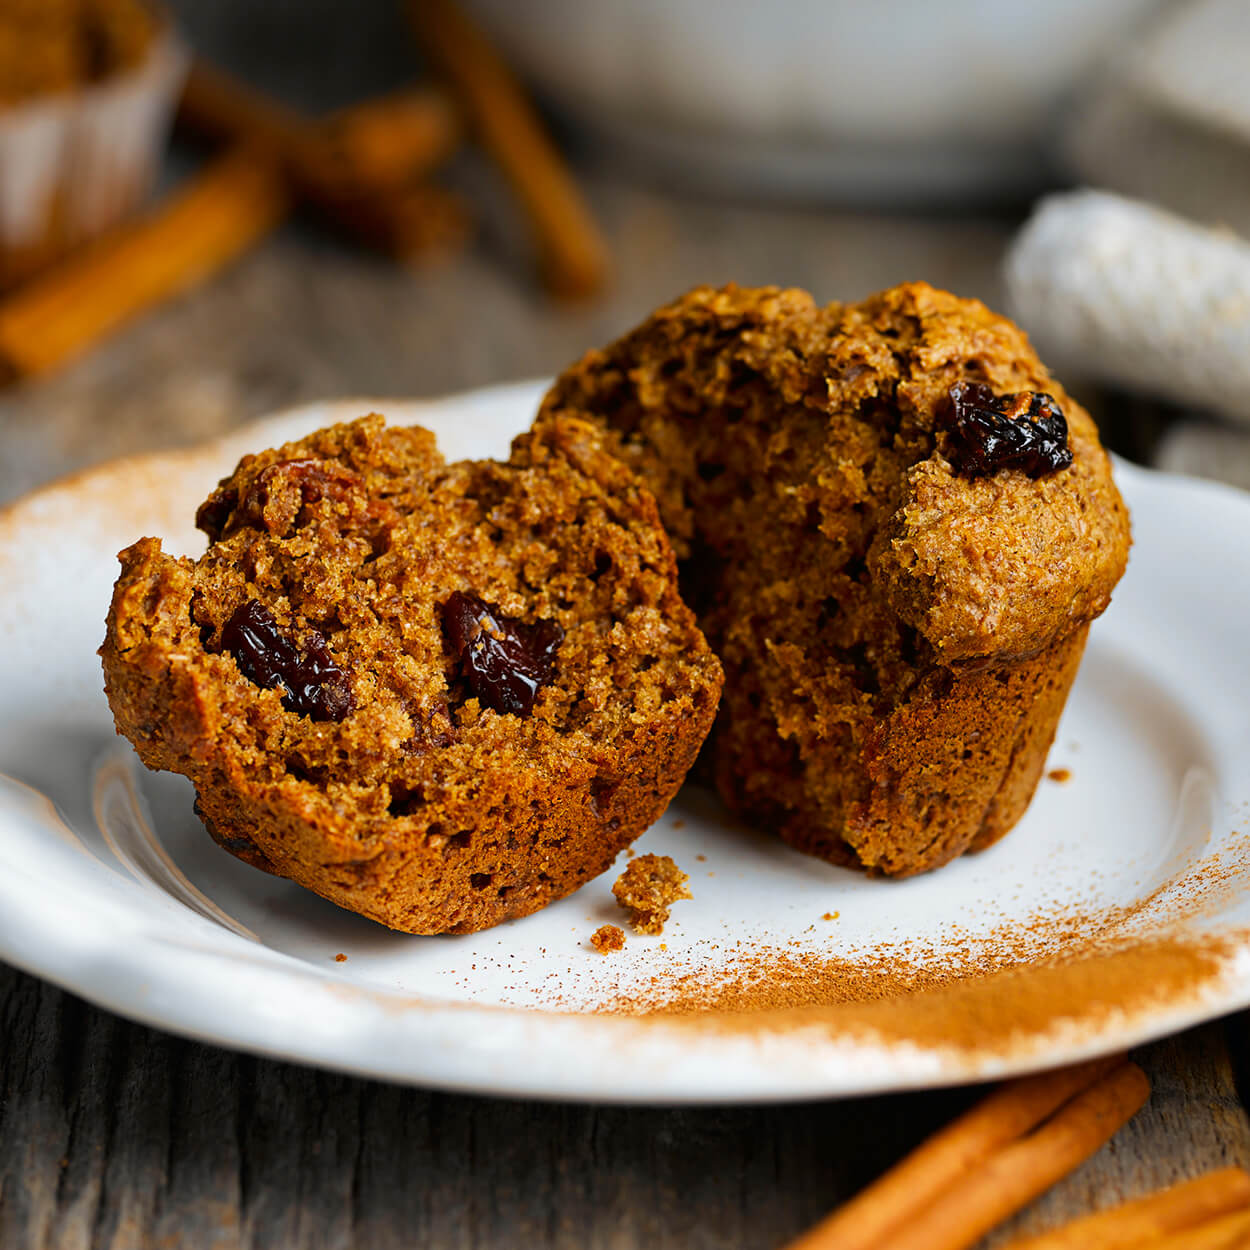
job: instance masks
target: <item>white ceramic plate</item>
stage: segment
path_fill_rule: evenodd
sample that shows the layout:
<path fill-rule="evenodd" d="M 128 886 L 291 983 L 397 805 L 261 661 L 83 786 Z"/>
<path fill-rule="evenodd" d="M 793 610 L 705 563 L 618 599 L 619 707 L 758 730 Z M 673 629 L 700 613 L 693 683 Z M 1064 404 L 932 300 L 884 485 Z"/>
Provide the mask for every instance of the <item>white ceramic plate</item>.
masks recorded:
<path fill-rule="evenodd" d="M 1064 1013 L 1028 1011 L 1030 987 L 1045 991 L 1047 964 L 1095 931 L 1130 952 L 1161 940 L 1202 943 L 1210 930 L 1250 932 L 1249 861 L 1242 829 L 1250 796 L 1250 498 L 1228 490 L 1119 466 L 1137 541 L 1129 572 L 1093 636 L 1050 761 L 1072 773 L 1066 784 L 1044 781 L 1024 822 L 1000 845 L 920 879 L 879 882 L 814 861 L 728 822 L 711 796 L 688 789 L 638 846 L 672 855 L 692 876 L 693 901 L 679 904 L 663 938 L 631 937 L 621 953 L 601 957 L 586 941 L 596 925 L 616 920 L 608 874 L 544 912 L 475 936 L 429 939 L 394 934 L 238 862 L 214 846 L 193 816 L 191 788 L 179 777 L 146 773 L 113 731 L 96 656 L 119 549 L 141 534 L 161 534 L 168 550 L 198 551 L 194 507 L 239 455 L 370 409 L 433 427 L 449 457 L 505 454 L 510 435 L 528 423 L 541 388 L 525 383 L 430 403 L 359 401 L 305 407 L 198 450 L 118 462 L 41 491 L 0 514 L 0 855 L 0 956 L 121 1014 L 192 1037 L 353 1072 L 465 1090 L 601 1100 L 734 1101 L 847 1094 L 999 1076 L 1123 1047 L 1250 1003 L 1250 938 L 1235 936 L 1205 975 L 1116 1001 L 1076 1002 Z M 815 1008 L 750 1016 L 628 1016 L 590 1009 L 785 964 L 808 989 L 825 984 L 822 961 L 843 959 L 877 974 L 896 955 L 926 974 L 1015 961 L 1008 993 L 991 978 L 986 1001 L 1024 1003 L 1017 1026 L 978 1039 L 907 1034 Z"/>

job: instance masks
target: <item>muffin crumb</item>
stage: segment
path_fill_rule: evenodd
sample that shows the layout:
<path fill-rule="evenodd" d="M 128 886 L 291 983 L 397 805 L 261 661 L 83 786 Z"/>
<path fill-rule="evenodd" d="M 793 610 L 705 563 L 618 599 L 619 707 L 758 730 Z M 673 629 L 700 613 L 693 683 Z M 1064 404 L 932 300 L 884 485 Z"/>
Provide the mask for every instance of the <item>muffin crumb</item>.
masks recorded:
<path fill-rule="evenodd" d="M 628 914 L 631 925 L 639 934 L 656 935 L 662 934 L 672 903 L 692 897 L 687 885 L 688 877 L 670 857 L 647 854 L 633 860 L 614 884 L 613 893 L 618 903 Z"/>
<path fill-rule="evenodd" d="M 590 939 L 591 945 L 602 955 L 621 950 L 625 944 L 625 935 L 622 929 L 616 925 L 606 924 L 599 927 L 592 935 Z"/>

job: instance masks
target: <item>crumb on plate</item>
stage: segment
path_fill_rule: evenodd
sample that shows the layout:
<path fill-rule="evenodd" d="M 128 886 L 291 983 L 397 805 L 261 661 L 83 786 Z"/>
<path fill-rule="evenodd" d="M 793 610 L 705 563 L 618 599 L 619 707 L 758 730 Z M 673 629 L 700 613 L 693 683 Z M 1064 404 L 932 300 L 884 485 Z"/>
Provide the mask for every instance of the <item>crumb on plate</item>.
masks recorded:
<path fill-rule="evenodd" d="M 595 950 L 604 955 L 622 949 L 625 943 L 625 935 L 622 929 L 614 925 L 606 924 L 599 927 L 592 935 L 590 941 Z"/>
<path fill-rule="evenodd" d="M 613 893 L 618 903 L 629 915 L 630 923 L 638 933 L 650 935 L 662 934 L 672 902 L 693 897 L 687 887 L 688 877 L 670 857 L 647 854 L 632 861 L 614 884 Z"/>

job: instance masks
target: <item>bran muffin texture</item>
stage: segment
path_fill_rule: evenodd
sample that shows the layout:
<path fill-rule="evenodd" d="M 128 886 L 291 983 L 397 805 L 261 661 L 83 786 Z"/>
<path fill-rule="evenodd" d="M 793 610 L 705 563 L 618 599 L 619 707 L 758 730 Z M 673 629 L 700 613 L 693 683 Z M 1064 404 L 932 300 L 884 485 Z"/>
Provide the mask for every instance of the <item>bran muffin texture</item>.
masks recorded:
<path fill-rule="evenodd" d="M 692 898 L 688 885 L 688 874 L 682 871 L 671 857 L 646 854 L 631 860 L 611 889 L 617 904 L 626 911 L 631 925 L 638 934 L 659 935 L 663 933 L 673 903 Z"/>
<path fill-rule="evenodd" d="M 726 670 L 725 693 L 709 749 L 711 773 L 730 808 L 812 855 L 890 875 L 909 876 L 995 842 L 1019 820 L 1035 788 L 1093 618 L 1104 609 L 1128 559 L 1129 521 L 1092 419 L 1047 372 L 1018 327 L 979 304 L 917 282 L 885 291 L 859 304 L 819 306 L 802 290 L 700 288 L 656 312 L 635 330 L 564 372 L 545 399 L 536 428 L 574 417 L 597 425 L 604 448 L 638 471 L 654 492 L 682 565 L 683 589 Z M 1066 419 L 1071 466 L 1035 478 L 1015 467 L 972 478 L 955 470 L 950 389 L 958 383 L 981 383 L 998 396 L 1040 391 L 1052 397 Z"/>
<path fill-rule="evenodd" d="M 628 468 L 599 449 L 592 427 L 558 419 L 516 440 L 509 461 L 444 462 L 427 430 L 389 427 L 375 415 L 245 459 L 200 508 L 197 520 L 211 541 L 200 559 L 173 558 L 149 537 L 124 550 L 101 653 L 115 723 L 149 767 L 184 772 L 196 786 L 198 810 L 212 836 L 231 853 L 393 928 L 414 933 L 469 932 L 533 912 L 597 875 L 663 811 L 691 765 L 715 715 L 721 669 L 678 592 L 676 563 L 650 494 Z M 517 646 L 541 653 L 518 679 Z"/>

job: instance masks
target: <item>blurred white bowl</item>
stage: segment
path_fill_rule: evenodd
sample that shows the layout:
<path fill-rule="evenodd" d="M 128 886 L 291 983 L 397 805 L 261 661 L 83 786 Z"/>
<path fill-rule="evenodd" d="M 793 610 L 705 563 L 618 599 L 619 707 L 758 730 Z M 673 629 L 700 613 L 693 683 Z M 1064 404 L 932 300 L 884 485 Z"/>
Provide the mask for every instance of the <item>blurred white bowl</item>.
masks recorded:
<path fill-rule="evenodd" d="M 1046 143 L 1065 95 L 1158 0 L 660 0 L 467 0 L 513 64 L 560 112 L 619 154 L 645 162 L 688 183 L 772 193 L 861 199 L 958 198 L 1029 190 L 1046 176 Z"/>

